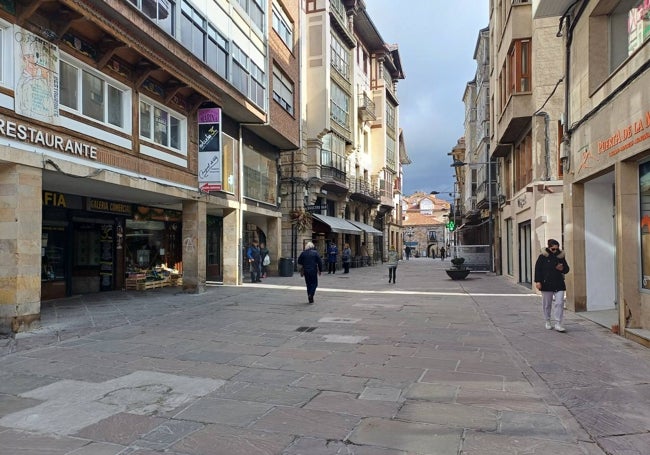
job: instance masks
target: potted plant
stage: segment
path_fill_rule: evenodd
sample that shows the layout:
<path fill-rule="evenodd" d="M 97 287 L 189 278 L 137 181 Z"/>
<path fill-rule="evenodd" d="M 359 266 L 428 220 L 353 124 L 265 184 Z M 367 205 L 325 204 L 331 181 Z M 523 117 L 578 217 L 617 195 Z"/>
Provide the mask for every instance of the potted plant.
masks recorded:
<path fill-rule="evenodd" d="M 289 214 L 291 222 L 296 228 L 300 232 L 306 231 L 311 222 L 312 216 L 311 218 L 311 213 L 306 211 L 302 209 L 293 209 Z"/>
<path fill-rule="evenodd" d="M 451 259 L 452 268 L 444 270 L 452 280 L 462 280 L 466 278 L 469 274 L 472 271 L 464 265 L 465 258 L 461 257 L 455 257 Z"/>

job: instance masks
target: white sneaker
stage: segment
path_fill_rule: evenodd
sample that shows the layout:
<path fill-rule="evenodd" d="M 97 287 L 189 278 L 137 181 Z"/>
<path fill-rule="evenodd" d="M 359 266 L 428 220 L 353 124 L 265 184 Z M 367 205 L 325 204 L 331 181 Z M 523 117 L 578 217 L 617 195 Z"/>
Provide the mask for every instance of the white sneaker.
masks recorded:
<path fill-rule="evenodd" d="M 559 323 L 556 323 L 554 327 L 555 330 L 559 332 L 564 332 L 566 331 L 564 327 Z"/>
<path fill-rule="evenodd" d="M 545 323 L 545 327 L 547 330 L 551 330 L 553 327 L 550 321 L 548 320 L 547 319 Z"/>

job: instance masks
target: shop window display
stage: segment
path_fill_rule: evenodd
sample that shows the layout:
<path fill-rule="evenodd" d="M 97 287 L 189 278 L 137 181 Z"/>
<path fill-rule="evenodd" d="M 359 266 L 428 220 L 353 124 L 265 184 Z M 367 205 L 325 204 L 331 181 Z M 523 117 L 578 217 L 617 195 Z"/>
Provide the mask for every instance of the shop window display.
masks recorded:
<path fill-rule="evenodd" d="M 642 265 L 642 289 L 650 289 L 650 161 L 640 165 L 639 169 L 640 189 L 640 233 L 641 243 Z"/>
<path fill-rule="evenodd" d="M 161 209 L 144 207 L 138 207 L 133 220 L 126 220 L 125 227 L 125 255 L 127 279 L 127 288 L 140 289 L 147 289 L 157 283 L 161 285 L 179 284 L 179 279 L 182 273 L 182 257 L 180 237 L 182 232 L 180 221 L 182 214 L 178 212 Z"/>

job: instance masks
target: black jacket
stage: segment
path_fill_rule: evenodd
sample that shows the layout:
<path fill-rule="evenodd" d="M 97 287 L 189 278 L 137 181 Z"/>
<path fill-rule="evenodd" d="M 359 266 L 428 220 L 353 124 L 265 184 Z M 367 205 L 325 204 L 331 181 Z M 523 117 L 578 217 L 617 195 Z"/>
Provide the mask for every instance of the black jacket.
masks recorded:
<path fill-rule="evenodd" d="M 569 266 L 565 259 L 565 255 L 563 251 L 552 252 L 546 247 L 539 256 L 535 264 L 534 281 L 542 283 L 541 291 L 555 291 L 566 290 L 564 275 L 569 272 Z M 560 262 L 563 266 L 562 272 L 555 268 Z"/>
<path fill-rule="evenodd" d="M 318 252 L 314 249 L 303 250 L 298 259 L 298 264 L 302 266 L 305 274 L 315 274 L 319 272 L 322 272 L 323 266 L 322 260 Z"/>

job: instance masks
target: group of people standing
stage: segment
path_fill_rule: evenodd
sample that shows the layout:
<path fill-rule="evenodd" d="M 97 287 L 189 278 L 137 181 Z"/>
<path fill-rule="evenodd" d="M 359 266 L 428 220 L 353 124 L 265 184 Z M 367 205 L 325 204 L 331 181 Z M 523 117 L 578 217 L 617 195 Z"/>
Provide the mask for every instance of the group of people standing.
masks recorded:
<path fill-rule="evenodd" d="M 253 240 L 247 250 L 246 254 L 249 265 L 250 278 L 252 283 L 261 282 L 261 279 L 267 277 L 267 268 L 270 263 L 270 257 L 269 252 L 264 242 L 260 243 L 256 240 Z"/>

